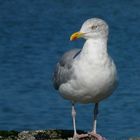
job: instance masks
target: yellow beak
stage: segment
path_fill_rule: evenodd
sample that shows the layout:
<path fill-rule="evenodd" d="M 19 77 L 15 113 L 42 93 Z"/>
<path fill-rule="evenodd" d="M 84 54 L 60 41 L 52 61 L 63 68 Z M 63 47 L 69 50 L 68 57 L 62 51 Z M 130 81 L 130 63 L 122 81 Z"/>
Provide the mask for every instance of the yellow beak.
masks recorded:
<path fill-rule="evenodd" d="M 76 39 L 81 37 L 85 34 L 80 32 L 76 32 L 72 34 L 70 38 L 71 42 L 72 40 L 76 40 Z"/>

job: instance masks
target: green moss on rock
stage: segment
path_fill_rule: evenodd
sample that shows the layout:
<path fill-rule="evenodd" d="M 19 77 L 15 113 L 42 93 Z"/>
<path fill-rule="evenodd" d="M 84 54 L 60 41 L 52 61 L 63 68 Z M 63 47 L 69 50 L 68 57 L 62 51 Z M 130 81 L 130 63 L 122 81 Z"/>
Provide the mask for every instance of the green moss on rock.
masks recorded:
<path fill-rule="evenodd" d="M 0 140 L 17 140 L 18 134 L 20 132 L 16 131 L 12 131 L 14 130 L 10 131 L 6 131 L 2 130 L 1 132 L 0 130 Z"/>

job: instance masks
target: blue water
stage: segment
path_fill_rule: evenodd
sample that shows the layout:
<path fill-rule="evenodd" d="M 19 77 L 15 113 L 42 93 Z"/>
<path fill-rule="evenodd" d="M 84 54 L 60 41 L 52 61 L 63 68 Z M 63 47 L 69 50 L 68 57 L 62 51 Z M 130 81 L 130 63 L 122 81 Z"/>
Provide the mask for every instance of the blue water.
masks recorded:
<path fill-rule="evenodd" d="M 72 129 L 71 112 L 71 106 L 70 102 L 65 100 L 60 97 L 57 91 L 55 91 L 52 85 L 52 74 L 55 64 L 63 53 L 68 50 L 75 47 L 81 47 L 85 40 L 78 40 L 74 42 L 69 42 L 69 36 L 74 32 L 79 30 L 82 23 L 87 19 L 93 17 L 99 17 L 105 19 L 110 26 L 109 47 L 109 51 L 117 65 L 119 76 L 119 86 L 112 96 L 100 104 L 100 112 L 98 120 L 98 131 L 105 136 L 110 137 L 116 137 L 123 138 L 131 136 L 140 136 L 140 55 L 140 9 L 139 11 L 140 1 L 136 0 L 131 1 L 127 0 L 124 1 L 120 0 L 115 1 L 113 0 L 55 0 L 0 0 L 0 129 L 10 130 L 13 129 L 19 130 L 38 129 Z M 92 128 L 92 120 L 93 104 L 87 105 L 77 105 L 77 125 L 78 129 L 89 130 Z"/>

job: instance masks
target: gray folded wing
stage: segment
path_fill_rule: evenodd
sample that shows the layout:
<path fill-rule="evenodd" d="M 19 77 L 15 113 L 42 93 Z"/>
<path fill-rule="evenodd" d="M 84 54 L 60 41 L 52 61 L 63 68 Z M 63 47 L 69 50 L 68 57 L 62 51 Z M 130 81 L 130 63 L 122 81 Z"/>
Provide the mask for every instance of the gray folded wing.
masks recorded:
<path fill-rule="evenodd" d="M 53 82 L 55 89 L 59 89 L 59 87 L 61 84 L 65 83 L 72 78 L 73 75 L 72 66 L 74 59 L 79 55 L 81 50 L 79 49 L 74 49 L 72 50 L 71 50 L 65 53 L 57 64 L 56 68 L 53 75 Z"/>

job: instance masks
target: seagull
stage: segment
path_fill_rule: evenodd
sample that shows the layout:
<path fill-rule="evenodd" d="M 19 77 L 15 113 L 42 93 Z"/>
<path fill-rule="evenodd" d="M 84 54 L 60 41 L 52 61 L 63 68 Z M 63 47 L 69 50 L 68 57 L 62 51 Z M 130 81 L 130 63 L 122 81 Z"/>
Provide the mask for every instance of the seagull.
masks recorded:
<path fill-rule="evenodd" d="M 107 44 L 109 31 L 109 27 L 105 21 L 99 18 L 92 18 L 85 21 L 81 27 L 80 31 L 73 33 L 70 38 L 71 41 L 79 38 L 83 38 L 86 40 L 82 48 L 83 49 L 73 49 L 65 53 L 57 64 L 53 76 L 53 81 L 55 89 L 59 90 L 60 94 L 63 98 L 71 101 L 72 105 L 72 118 L 73 122 L 74 134 L 73 138 L 78 139 L 90 136 L 97 140 L 104 140 L 106 139 L 96 132 L 97 118 L 98 112 L 99 102 L 105 99 L 113 93 L 117 86 L 117 72 L 115 64 L 113 60 L 109 55 L 107 50 L 108 48 Z M 76 130 L 76 122 L 75 120 L 76 116 L 75 103 L 83 103 L 81 104 L 93 103 L 95 104 L 94 109 L 93 127 L 92 131 L 87 134 L 78 134 Z"/>

